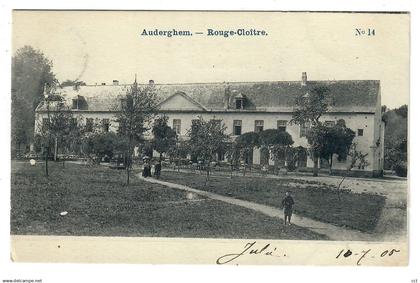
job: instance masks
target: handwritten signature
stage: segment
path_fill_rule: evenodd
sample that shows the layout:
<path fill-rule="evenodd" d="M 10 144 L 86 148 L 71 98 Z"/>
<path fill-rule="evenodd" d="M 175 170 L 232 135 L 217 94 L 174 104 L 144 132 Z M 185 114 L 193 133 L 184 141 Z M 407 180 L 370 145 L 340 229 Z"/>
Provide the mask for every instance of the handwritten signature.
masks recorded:
<path fill-rule="evenodd" d="M 243 249 L 239 252 L 226 254 L 218 258 L 216 262 L 218 264 L 224 264 L 232 262 L 237 259 L 245 255 L 260 255 L 276 257 L 283 257 L 287 255 L 283 254 L 283 256 L 281 256 L 276 253 L 277 248 L 273 246 L 269 243 L 260 248 L 256 248 L 256 241 L 252 242 L 248 242 Z"/>

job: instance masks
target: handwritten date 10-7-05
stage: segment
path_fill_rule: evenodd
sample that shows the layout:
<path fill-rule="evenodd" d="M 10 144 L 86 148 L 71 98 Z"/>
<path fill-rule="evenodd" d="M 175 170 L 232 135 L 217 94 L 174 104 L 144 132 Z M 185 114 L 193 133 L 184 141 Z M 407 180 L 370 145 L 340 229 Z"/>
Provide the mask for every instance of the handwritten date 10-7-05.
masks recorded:
<path fill-rule="evenodd" d="M 361 265 L 363 260 L 367 258 L 373 258 L 377 257 L 381 258 L 394 256 L 394 255 L 399 253 L 400 251 L 401 250 L 393 249 L 380 251 L 379 253 L 375 253 L 371 250 L 373 249 L 362 250 L 360 253 L 349 250 L 351 249 L 344 250 L 346 249 L 342 249 L 338 254 L 335 259 L 346 258 L 356 258 L 358 259 L 356 263 L 357 265 Z"/>

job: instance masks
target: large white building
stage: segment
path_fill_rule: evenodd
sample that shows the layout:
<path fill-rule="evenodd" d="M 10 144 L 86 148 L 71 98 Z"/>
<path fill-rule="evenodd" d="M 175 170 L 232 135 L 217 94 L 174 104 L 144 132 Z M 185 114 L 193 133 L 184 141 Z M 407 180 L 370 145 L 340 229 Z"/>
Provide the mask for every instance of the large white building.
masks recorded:
<path fill-rule="evenodd" d="M 289 123 L 292 117 L 296 97 L 310 92 L 313 88 L 321 86 L 328 87 L 332 95 L 332 105 L 327 114 L 322 116 L 321 120 L 331 125 L 342 118 L 356 134 L 355 141 L 359 150 L 367 154 L 368 165 L 360 173 L 370 176 L 381 175 L 383 168 L 384 124 L 381 118 L 381 103 L 380 82 L 373 80 L 307 81 L 306 73 L 302 73 L 302 79 L 297 81 L 241 82 L 217 83 L 155 84 L 160 99 L 159 108 L 160 113 L 165 114 L 169 117 L 169 123 L 181 137 L 186 137 L 187 133 L 191 126 L 192 120 L 200 116 L 206 119 L 219 119 L 227 126 L 227 133 L 234 137 L 243 133 L 253 131 L 260 131 L 264 129 L 277 128 L 287 131 L 293 138 L 294 146 L 308 147 L 305 135 L 305 125 L 293 125 Z M 88 125 L 94 118 L 102 121 L 105 131 L 116 131 L 118 126 L 115 120 L 115 108 L 124 96 L 131 85 L 120 85 L 115 79 L 111 85 L 104 84 L 81 86 L 77 88 L 71 87 L 65 87 L 59 90 L 74 113 Z M 35 130 L 46 117 L 46 104 L 41 102 L 36 111 Z M 255 150 L 252 159 L 253 164 L 272 163 L 270 159 L 262 158 L 259 150 Z M 333 170 L 346 170 L 349 161 L 339 161 L 334 157 L 333 164 Z M 305 167 L 312 168 L 313 162 L 310 158 L 305 156 L 298 163 L 303 171 Z M 155 83 L 151 80 L 149 84 Z"/>

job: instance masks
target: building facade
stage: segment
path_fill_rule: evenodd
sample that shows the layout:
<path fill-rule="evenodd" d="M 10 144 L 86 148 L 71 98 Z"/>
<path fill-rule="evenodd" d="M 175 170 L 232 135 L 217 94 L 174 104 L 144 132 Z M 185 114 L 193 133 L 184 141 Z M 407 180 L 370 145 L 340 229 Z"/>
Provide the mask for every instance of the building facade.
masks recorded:
<path fill-rule="evenodd" d="M 326 87 L 330 91 L 332 99 L 331 106 L 326 114 L 322 116 L 320 120 L 328 125 L 334 125 L 338 120 L 343 119 L 347 127 L 353 130 L 356 134 L 354 141 L 357 145 L 357 149 L 367 155 L 368 165 L 360 171 L 364 175 L 373 176 L 382 174 L 384 153 L 384 124 L 382 120 L 380 82 L 372 80 L 318 81 L 308 81 L 304 72 L 300 81 L 249 82 L 172 84 L 156 84 L 151 80 L 148 84 L 154 84 L 158 94 L 159 104 L 159 112 L 169 117 L 169 124 L 177 133 L 181 139 L 186 139 L 193 120 L 201 116 L 204 120 L 213 119 L 221 120 L 226 127 L 226 131 L 233 138 L 241 134 L 253 131 L 257 132 L 267 129 L 280 129 L 288 132 L 292 137 L 294 142 L 293 146 L 309 147 L 305 136 L 307 125 L 296 125 L 290 123 L 295 105 L 296 96 L 308 94 L 316 87 Z M 82 123 L 89 124 L 93 120 L 102 121 L 105 131 L 116 131 L 118 127 L 114 114 L 118 111 L 118 104 L 126 94 L 131 85 L 120 85 L 115 79 L 112 85 L 103 84 L 74 87 L 65 87 L 58 90 L 73 113 Z M 35 132 L 46 117 L 46 104 L 41 102 L 36 111 Z M 263 158 L 259 149 L 254 149 L 252 164 L 273 163 L 271 159 Z M 337 171 L 346 170 L 349 161 L 340 161 L 334 156 L 332 168 Z M 298 162 L 300 169 L 313 168 L 313 161 L 307 156 Z"/>

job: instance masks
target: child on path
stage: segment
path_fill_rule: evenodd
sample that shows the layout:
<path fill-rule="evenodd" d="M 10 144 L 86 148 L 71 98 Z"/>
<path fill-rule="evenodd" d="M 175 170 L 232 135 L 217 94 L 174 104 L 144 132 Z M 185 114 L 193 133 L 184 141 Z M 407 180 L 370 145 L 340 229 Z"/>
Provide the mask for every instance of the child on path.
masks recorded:
<path fill-rule="evenodd" d="M 288 191 L 286 191 L 286 197 L 282 200 L 282 204 L 281 207 L 284 208 L 284 225 L 291 225 L 291 218 L 293 210 L 294 200 L 290 194 L 290 192 Z"/>

